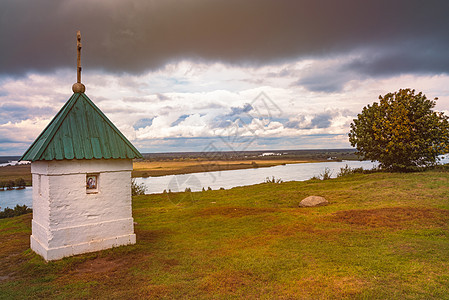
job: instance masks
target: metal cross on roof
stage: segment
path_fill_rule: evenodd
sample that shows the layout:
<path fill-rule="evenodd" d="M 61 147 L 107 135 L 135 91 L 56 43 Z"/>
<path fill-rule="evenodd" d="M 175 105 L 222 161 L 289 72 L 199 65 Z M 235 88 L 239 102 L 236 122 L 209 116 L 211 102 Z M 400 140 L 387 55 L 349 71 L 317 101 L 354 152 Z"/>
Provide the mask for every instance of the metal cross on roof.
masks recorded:
<path fill-rule="evenodd" d="M 85 87 L 81 82 L 81 69 L 82 71 L 81 64 L 81 50 L 82 46 L 81 41 L 81 35 L 80 31 L 77 31 L 77 81 L 72 87 L 73 92 L 76 93 L 84 93 L 85 91 Z"/>
<path fill-rule="evenodd" d="M 81 41 L 81 36 L 80 31 L 77 31 L 77 83 L 81 83 L 81 50 L 82 46 Z"/>

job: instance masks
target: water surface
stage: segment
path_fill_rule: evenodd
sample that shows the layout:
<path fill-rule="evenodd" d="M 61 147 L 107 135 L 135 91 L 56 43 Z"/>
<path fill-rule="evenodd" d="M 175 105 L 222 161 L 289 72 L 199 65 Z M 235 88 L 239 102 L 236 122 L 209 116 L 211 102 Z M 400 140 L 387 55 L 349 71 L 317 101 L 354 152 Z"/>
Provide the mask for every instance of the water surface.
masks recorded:
<path fill-rule="evenodd" d="M 175 192 L 184 191 L 187 187 L 194 191 L 200 191 L 209 187 L 215 190 L 221 188 L 229 189 L 238 186 L 243 186 L 256 184 L 264 182 L 268 176 L 270 178 L 281 179 L 284 181 L 302 181 L 307 180 L 314 176 L 319 176 L 324 173 L 325 168 L 329 168 L 332 178 L 336 177 L 340 170 L 347 165 L 352 168 L 359 168 L 370 169 L 378 164 L 368 161 L 348 161 L 338 162 L 328 161 L 330 162 L 312 163 L 290 164 L 264 168 L 233 170 L 197 173 L 178 175 L 171 175 L 158 177 L 136 178 L 136 182 L 145 184 L 147 188 L 146 194 L 162 193 L 165 190 Z M 28 187 L 22 190 L 0 191 L 0 206 L 2 211 L 6 207 L 13 208 L 16 204 L 23 205 L 32 206 L 32 188 Z M 449 158 L 447 155 L 439 162 L 442 164 L 449 163 Z"/>
<path fill-rule="evenodd" d="M 307 180 L 314 176 L 320 176 L 326 168 L 329 168 L 332 178 L 336 177 L 341 168 L 347 165 L 352 168 L 356 168 L 361 167 L 365 169 L 369 169 L 378 164 L 368 161 L 353 161 L 312 163 L 290 164 L 264 168 L 246 169 L 210 172 L 186 174 L 182 175 L 170 175 L 158 177 L 136 178 L 137 183 L 142 183 L 146 185 L 148 194 L 160 193 L 165 190 L 175 192 L 184 191 L 187 187 L 194 191 L 200 191 L 204 188 L 218 189 L 220 188 L 229 189 L 238 186 L 243 186 L 256 184 L 264 182 L 268 176 L 270 178 L 281 179 L 284 181 L 302 181 Z"/>
<path fill-rule="evenodd" d="M 22 205 L 26 205 L 29 207 L 33 206 L 32 205 L 32 187 L 26 187 L 25 189 L 15 190 L 8 190 L 0 191 L 0 210 L 2 210 L 7 207 L 12 208 L 14 208 L 17 204 Z"/>

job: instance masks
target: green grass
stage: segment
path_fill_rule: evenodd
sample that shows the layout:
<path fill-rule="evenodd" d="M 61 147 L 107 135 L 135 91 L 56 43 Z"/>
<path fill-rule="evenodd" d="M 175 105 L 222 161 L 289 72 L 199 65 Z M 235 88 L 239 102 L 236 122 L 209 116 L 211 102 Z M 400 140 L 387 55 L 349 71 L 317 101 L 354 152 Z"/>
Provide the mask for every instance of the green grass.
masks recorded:
<path fill-rule="evenodd" d="M 318 299 L 339 298 L 362 299 L 449 299 L 449 172 L 428 171 L 422 173 L 396 174 L 382 173 L 352 175 L 327 181 L 314 180 L 303 182 L 269 183 L 227 190 L 138 196 L 133 199 L 133 215 L 136 222 L 137 244 L 73 257 L 47 263 L 29 249 L 29 240 L 31 215 L 0 220 L 0 299 L 47 298 L 63 299 L 74 298 L 128 299 L 152 298 L 236 299 L 245 298 Z M 315 208 L 298 208 L 299 200 L 311 195 L 325 196 L 331 205 Z"/>

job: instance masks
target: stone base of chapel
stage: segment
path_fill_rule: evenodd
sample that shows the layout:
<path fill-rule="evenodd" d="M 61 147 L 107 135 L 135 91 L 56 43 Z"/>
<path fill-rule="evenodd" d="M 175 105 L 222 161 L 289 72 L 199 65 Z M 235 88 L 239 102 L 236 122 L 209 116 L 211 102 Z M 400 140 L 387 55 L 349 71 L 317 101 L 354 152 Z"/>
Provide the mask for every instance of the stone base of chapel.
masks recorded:
<path fill-rule="evenodd" d="M 88 241 L 86 241 L 75 243 L 70 244 L 61 240 L 60 246 L 53 245 L 49 247 L 45 245 L 56 243 L 46 243 L 39 240 L 38 236 L 41 235 L 41 226 L 37 223 L 33 221 L 33 233 L 30 238 L 30 245 L 32 250 L 43 257 L 46 261 L 57 260 L 66 257 L 85 253 L 94 252 L 120 246 L 134 244 L 136 243 L 136 235 L 133 233 L 126 233 L 122 232 L 122 235 L 100 238 L 102 237 L 97 236 Z M 88 229 L 85 227 L 97 227 L 99 225 L 100 229 L 104 224 L 97 224 L 99 223 L 88 226 L 80 226 L 61 229 L 57 230 L 57 235 L 61 237 L 65 235 L 72 235 L 73 231 L 78 232 Z M 126 219 L 127 223 L 132 222 L 132 218 Z M 116 221 L 106 223 L 120 223 Z M 56 232 L 52 232 L 51 236 L 53 236 Z"/>

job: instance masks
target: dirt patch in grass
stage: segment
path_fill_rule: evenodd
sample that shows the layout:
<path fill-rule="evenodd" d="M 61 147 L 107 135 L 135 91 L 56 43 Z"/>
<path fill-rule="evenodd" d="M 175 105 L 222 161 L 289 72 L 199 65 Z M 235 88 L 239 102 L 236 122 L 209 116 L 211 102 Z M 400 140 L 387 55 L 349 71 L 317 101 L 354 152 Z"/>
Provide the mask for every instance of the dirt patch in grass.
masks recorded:
<path fill-rule="evenodd" d="M 328 240 L 335 240 L 341 232 L 345 231 L 345 229 L 339 228 L 318 228 L 312 224 L 294 223 L 289 224 L 278 224 L 263 230 L 258 235 L 247 235 L 236 238 L 232 238 L 223 243 L 220 249 L 213 251 L 211 255 L 224 256 L 243 250 L 241 249 L 260 249 L 266 246 L 268 246 L 280 240 L 291 237 L 306 237 L 323 239 Z M 277 220 L 273 219 L 272 223 L 274 224 Z"/>
<path fill-rule="evenodd" d="M 144 264 L 148 260 L 150 255 L 146 255 L 141 253 L 127 253 L 125 256 L 124 254 L 117 256 L 103 256 L 93 257 L 81 262 L 70 265 L 65 268 L 54 283 L 60 286 L 64 286 L 72 284 L 75 282 L 82 282 L 83 284 L 87 282 L 93 282 L 98 283 L 105 287 L 110 285 L 110 289 L 119 291 L 128 284 L 132 284 L 132 281 L 136 279 L 129 275 L 129 270 L 135 266 Z M 92 291 L 94 294 L 99 291 Z"/>
<path fill-rule="evenodd" d="M 16 228 L 14 227 L 8 227 L 6 228 L 0 229 L 0 233 L 10 231 Z"/>
<path fill-rule="evenodd" d="M 237 238 L 231 238 L 224 242 L 219 249 L 214 250 L 210 252 L 210 255 L 216 257 L 226 257 L 234 253 L 237 253 L 243 249 L 260 249 L 268 245 L 273 242 L 276 237 L 272 236 L 263 236 L 258 235 L 254 236 L 248 236 Z"/>
<path fill-rule="evenodd" d="M 172 291 L 172 287 L 162 284 L 158 285 L 146 284 L 147 285 L 143 285 L 143 287 L 139 294 L 140 297 L 135 297 L 135 299 L 145 299 L 143 298 L 153 299 L 168 298 L 170 294 Z M 131 296 L 130 299 L 134 299 Z"/>
<path fill-rule="evenodd" d="M 6 276 L 0 276 L 0 284 L 2 281 L 6 281 L 13 278 L 11 277 L 13 276 L 8 275 L 4 275 Z"/>
<path fill-rule="evenodd" d="M 7 227 L 0 230 L 0 266 L 5 266 L 8 262 L 3 261 L 3 258 L 9 256 L 18 254 L 29 248 L 31 231 L 26 228 L 21 227 L 23 223 L 27 223 L 27 226 L 32 227 L 30 226 L 32 214 L 27 214 L 14 218 L 14 223 Z M 6 221 L 8 219 L 2 219 Z"/>
<path fill-rule="evenodd" d="M 137 242 L 156 242 L 164 238 L 173 234 L 173 231 L 169 230 L 170 229 L 149 230 L 143 230 L 139 228 L 136 225 L 135 231 Z"/>
<path fill-rule="evenodd" d="M 176 266 L 180 265 L 180 264 L 179 260 L 175 259 L 162 259 L 163 266 L 164 270 L 168 271 L 169 270 Z"/>
<path fill-rule="evenodd" d="M 331 218 L 332 221 L 337 222 L 342 222 L 354 225 L 373 227 L 386 227 L 399 229 L 412 224 L 413 223 L 422 227 L 438 227 L 446 225 L 449 220 L 449 211 L 441 209 L 431 208 L 394 207 L 389 208 L 384 208 L 360 210 L 349 210 L 336 212 Z"/>
<path fill-rule="evenodd" d="M 124 260 L 117 259 L 113 260 L 107 258 L 99 257 L 94 259 L 86 261 L 81 264 L 77 266 L 76 271 L 75 269 L 74 274 L 78 274 L 80 275 L 88 273 L 89 274 L 93 274 L 106 273 L 113 272 L 117 270 L 128 263 Z"/>
<path fill-rule="evenodd" d="M 90 299 L 143 299 L 147 296 L 150 297 L 148 290 L 143 290 L 147 285 L 147 281 L 141 276 L 134 274 L 131 271 L 135 266 L 144 264 L 144 259 L 148 259 L 148 256 L 143 257 L 133 254 L 114 258 L 110 257 L 97 257 L 89 259 L 73 266 L 68 270 L 63 270 L 56 280 L 52 281 L 52 285 L 66 296 L 61 298 L 70 298 L 78 299 L 80 296 L 71 296 L 80 294 L 80 290 L 84 290 L 86 296 L 81 298 Z M 158 295 L 159 291 L 152 291 L 152 293 Z"/>
<path fill-rule="evenodd" d="M 268 208 L 241 207 L 212 207 L 201 210 L 198 214 L 203 217 L 212 216 L 221 216 L 233 218 L 234 217 L 242 217 L 250 215 L 256 215 L 260 214 L 271 213 L 277 211 L 276 209 Z"/>
<path fill-rule="evenodd" d="M 305 234 L 303 233 L 314 235 L 318 235 L 323 238 L 328 238 L 333 239 L 334 235 L 340 233 L 345 230 L 338 228 L 330 228 L 322 229 L 310 224 L 297 223 L 288 224 L 278 225 L 272 227 L 265 232 L 265 236 L 285 237 L 292 236 L 296 235 L 300 233 Z"/>
<path fill-rule="evenodd" d="M 11 253 L 15 253 L 23 251 L 29 248 L 29 238 L 30 234 L 28 233 L 16 233 L 12 234 L 6 234 L 2 235 L 2 238 L 0 250 L 0 258 L 4 256 L 7 256 L 11 254 Z"/>
<path fill-rule="evenodd" d="M 209 275 L 204 278 L 200 286 L 203 291 L 216 295 L 217 294 L 233 294 L 240 289 L 246 286 L 254 285 L 254 278 L 250 272 L 246 272 L 231 270 L 226 270 L 224 271 L 216 272 Z"/>
<path fill-rule="evenodd" d="M 352 298 L 361 292 L 366 285 L 365 282 L 357 278 L 350 276 L 337 277 L 325 276 L 327 277 L 319 276 L 317 277 L 313 276 L 312 277 L 308 277 L 296 282 L 295 286 L 290 288 L 289 290 L 295 297 L 306 298 L 321 298 L 319 299 L 328 298 L 324 295 L 333 295 L 329 298 Z"/>

